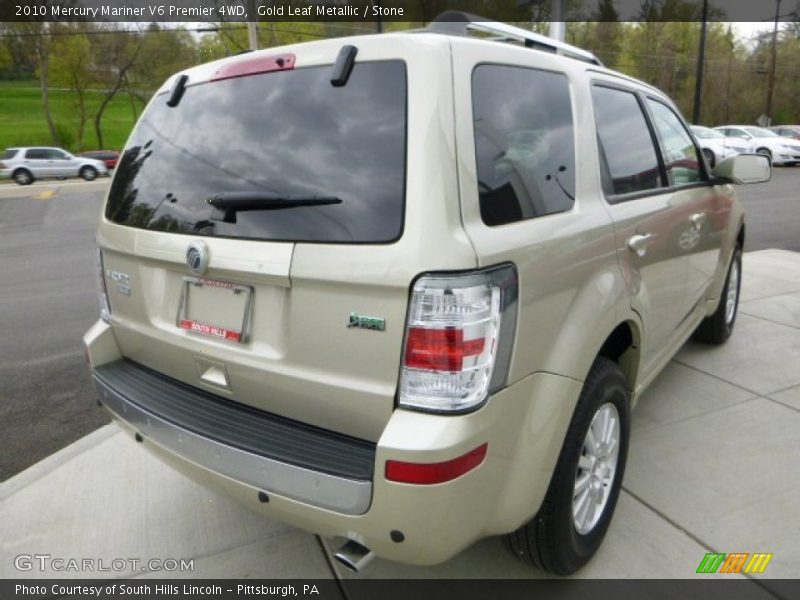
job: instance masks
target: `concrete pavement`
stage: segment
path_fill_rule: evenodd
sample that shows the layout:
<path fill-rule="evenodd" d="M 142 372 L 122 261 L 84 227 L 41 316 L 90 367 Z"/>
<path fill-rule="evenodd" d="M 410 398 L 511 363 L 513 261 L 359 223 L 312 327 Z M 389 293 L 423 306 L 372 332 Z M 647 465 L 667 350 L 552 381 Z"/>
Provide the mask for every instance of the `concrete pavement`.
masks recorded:
<path fill-rule="evenodd" d="M 736 331 L 727 344 L 714 348 L 689 342 L 645 394 L 633 414 L 631 448 L 623 488 L 612 525 L 598 554 L 576 577 L 591 578 L 691 578 L 706 552 L 769 552 L 775 555 L 760 578 L 769 590 L 769 578 L 796 578 L 800 573 L 800 468 L 800 254 L 777 249 L 745 253 L 742 298 Z M 229 500 L 197 486 L 152 458 L 112 423 L 0 484 L 0 577 L 87 576 L 83 574 L 15 570 L 13 558 L 21 554 L 45 553 L 55 557 L 132 558 L 194 558 L 194 572 L 160 575 L 202 577 L 247 577 L 350 578 L 330 561 L 331 542 L 253 514 Z M 544 575 L 517 562 L 505 551 L 499 537 L 481 541 L 451 561 L 435 567 L 413 567 L 377 560 L 364 576 L 394 578 L 530 578 Z M 113 577 L 155 575 L 139 568 L 100 574 Z"/>

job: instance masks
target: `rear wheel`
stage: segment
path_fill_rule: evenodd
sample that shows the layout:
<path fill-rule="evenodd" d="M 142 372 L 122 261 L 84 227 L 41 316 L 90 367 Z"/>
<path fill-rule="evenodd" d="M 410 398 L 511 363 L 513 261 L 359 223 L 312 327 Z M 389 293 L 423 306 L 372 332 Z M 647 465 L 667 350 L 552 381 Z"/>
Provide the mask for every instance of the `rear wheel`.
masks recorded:
<path fill-rule="evenodd" d="M 600 546 L 611 520 L 619 493 L 625 468 L 630 428 L 629 392 L 627 380 L 617 364 L 600 356 L 595 362 L 586 380 L 543 504 L 535 517 L 505 539 L 510 551 L 521 560 L 544 570 L 561 575 L 573 573 L 587 562 Z"/>
<path fill-rule="evenodd" d="M 84 180 L 88 181 L 92 181 L 96 178 L 98 174 L 97 170 L 93 167 L 89 166 L 86 166 L 81 169 L 79 174 Z"/>
<path fill-rule="evenodd" d="M 772 155 L 771 151 L 767 148 L 763 147 L 756 149 L 756 153 L 768 157 L 770 161 L 770 165 L 772 162 Z"/>
<path fill-rule="evenodd" d="M 741 262 L 742 254 L 741 247 L 737 246 L 734 251 L 729 268 L 725 284 L 719 304 L 715 312 L 700 323 L 693 336 L 696 341 L 712 344 L 722 344 L 729 338 L 733 330 L 737 314 L 741 281 Z"/>
<path fill-rule="evenodd" d="M 24 169 L 20 169 L 13 173 L 13 178 L 16 183 L 20 185 L 28 185 L 33 183 L 34 179 L 32 175 L 28 170 Z"/>

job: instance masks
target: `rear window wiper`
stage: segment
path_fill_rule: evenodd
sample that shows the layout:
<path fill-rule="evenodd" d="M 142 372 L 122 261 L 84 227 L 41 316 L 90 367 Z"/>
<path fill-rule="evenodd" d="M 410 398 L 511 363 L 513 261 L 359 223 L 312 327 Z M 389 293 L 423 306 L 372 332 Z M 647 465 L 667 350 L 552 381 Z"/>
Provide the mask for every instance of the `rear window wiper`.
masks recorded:
<path fill-rule="evenodd" d="M 287 209 L 291 208 L 340 204 L 342 200 L 338 197 L 328 196 L 310 196 L 279 194 L 264 192 L 223 192 L 207 199 L 206 202 L 223 213 L 210 216 L 212 220 L 221 221 L 228 223 L 236 223 L 236 213 L 246 211 L 257 211 Z"/>

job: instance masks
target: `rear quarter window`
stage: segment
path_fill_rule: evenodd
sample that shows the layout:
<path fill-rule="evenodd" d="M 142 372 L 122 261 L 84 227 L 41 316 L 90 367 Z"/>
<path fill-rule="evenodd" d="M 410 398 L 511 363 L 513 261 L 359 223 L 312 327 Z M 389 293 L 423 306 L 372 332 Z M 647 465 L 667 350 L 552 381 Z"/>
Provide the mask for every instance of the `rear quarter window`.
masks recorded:
<path fill-rule="evenodd" d="M 7 160 L 14 158 L 18 152 L 18 150 L 16 149 L 6 149 L 3 154 L 2 159 Z"/>
<path fill-rule="evenodd" d="M 30 149 L 26 151 L 25 158 L 28 159 L 46 159 L 50 158 L 49 150 L 45 149 Z"/>
<path fill-rule="evenodd" d="M 490 227 L 570 210 L 574 203 L 575 177 L 575 152 L 573 119 L 568 80 L 564 74 L 522 67 L 484 64 L 474 68 L 472 79 L 474 138 L 481 219 Z"/>

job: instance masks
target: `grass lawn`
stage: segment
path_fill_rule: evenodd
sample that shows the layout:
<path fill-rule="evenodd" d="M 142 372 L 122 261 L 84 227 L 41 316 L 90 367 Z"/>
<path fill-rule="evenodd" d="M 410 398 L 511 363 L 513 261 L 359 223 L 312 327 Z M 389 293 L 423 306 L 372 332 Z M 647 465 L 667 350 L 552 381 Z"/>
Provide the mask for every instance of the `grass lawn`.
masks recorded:
<path fill-rule="evenodd" d="M 44 116 L 40 89 L 36 80 L 26 81 L 0 81 L 0 150 L 14 146 L 53 145 Z M 77 110 L 74 92 L 50 89 L 50 102 L 53 119 L 60 131 L 64 131 L 66 139 L 65 148 L 74 152 L 86 150 L 99 149 L 93 123 L 94 113 L 102 98 L 102 93 L 90 91 L 87 95 L 87 112 L 90 118 L 85 127 L 83 144 L 79 144 Z M 105 111 L 102 123 L 104 140 L 103 149 L 114 149 L 119 150 L 123 147 L 134 124 L 134 118 L 130 100 L 127 95 L 117 95 Z M 141 113 L 143 106 L 137 102 L 137 115 Z"/>

